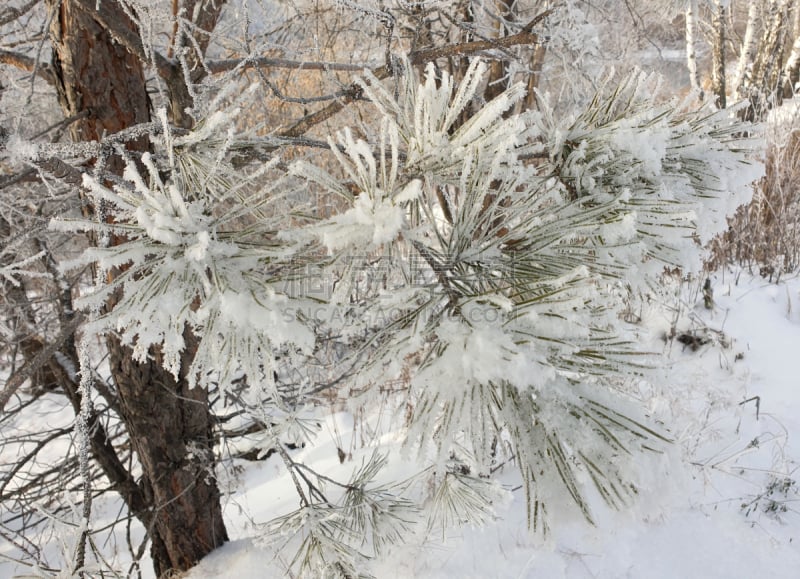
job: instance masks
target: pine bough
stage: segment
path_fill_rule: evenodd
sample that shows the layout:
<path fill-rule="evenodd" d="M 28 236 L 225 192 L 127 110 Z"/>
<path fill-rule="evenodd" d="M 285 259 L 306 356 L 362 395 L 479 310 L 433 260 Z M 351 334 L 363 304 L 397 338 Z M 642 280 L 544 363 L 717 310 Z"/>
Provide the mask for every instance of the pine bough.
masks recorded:
<path fill-rule="evenodd" d="M 186 330 L 201 338 L 190 373 L 201 387 L 248 383 L 240 402 L 268 426 L 260 445 L 281 448 L 286 436 L 312 438 L 315 426 L 302 416 L 319 385 L 312 361 L 323 342 L 336 335 L 335 369 L 350 369 L 339 383 L 360 394 L 351 403 L 368 405 L 382 396 L 380 384 L 405 376 L 405 447 L 415 454 L 431 490 L 426 498 L 403 493 L 410 485 L 377 483 L 385 458 L 377 454 L 357 468 L 351 481 L 335 482 L 280 451 L 300 496 L 301 508 L 266 525 L 268 538 L 295 544 L 294 570 L 354 577 L 365 570 L 363 561 L 398 539 L 425 514 L 431 529 L 486 520 L 502 490 L 489 476 L 503 460 L 516 466 L 526 495 L 530 527 L 542 530 L 566 502 L 592 521 L 591 496 L 617 507 L 627 505 L 637 490 L 632 459 L 666 444 L 667 439 L 617 387 L 621 377 L 646 371 L 646 359 L 629 339 L 618 313 L 620 287 L 644 287 L 667 266 L 697 267 L 700 245 L 725 226 L 725 216 L 748 199 L 762 168 L 751 160 L 758 141 L 727 111 L 686 111 L 676 103 L 653 104 L 653 79 L 640 74 L 602 88 L 580 115 L 564 115 L 541 98 L 538 111 L 510 114 L 525 91 L 516 85 L 487 104 L 479 101 L 486 66 L 476 59 L 460 84 L 430 64 L 421 77 L 408 65 L 387 84 L 367 75 L 359 83 L 378 114 L 370 144 L 345 129 L 328 140 L 334 162 L 326 167 L 306 160 L 284 165 L 277 158 L 253 170 L 234 169 L 230 163 L 240 147 L 270 146 L 235 132 L 237 107 L 211 102 L 212 113 L 190 134 L 174 138 L 165 125 L 151 153 L 130 161 L 123 180 L 112 187 L 87 176 L 84 187 L 109 218 L 101 221 L 56 221 L 53 226 L 68 231 L 90 230 L 110 242 L 87 251 L 72 266 L 97 265 L 99 272 L 114 271 L 112 283 L 97 283 L 81 304 L 96 313 L 91 332 L 118 332 L 142 359 L 160 347 L 167 369 L 179 373 Z M 290 390 L 280 387 L 286 363 L 303 376 Z M 323 296 L 309 290 L 320 280 L 336 280 Z M 318 198 L 337 210 L 324 216 Z"/>

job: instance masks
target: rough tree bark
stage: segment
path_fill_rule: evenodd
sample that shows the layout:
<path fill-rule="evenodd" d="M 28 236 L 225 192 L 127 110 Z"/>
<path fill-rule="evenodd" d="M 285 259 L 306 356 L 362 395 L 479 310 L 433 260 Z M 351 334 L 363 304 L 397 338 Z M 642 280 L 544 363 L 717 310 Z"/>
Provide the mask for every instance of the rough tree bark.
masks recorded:
<path fill-rule="evenodd" d="M 159 352 L 152 352 L 152 358 L 145 363 L 135 362 L 129 349 L 119 344 L 118 340 L 111 338 L 109 342 L 112 375 L 116 382 L 120 400 L 120 410 L 145 475 L 143 483 L 147 504 L 156 511 L 151 530 L 153 563 L 158 577 L 171 570 L 185 570 L 192 567 L 204 556 L 228 540 L 222 516 L 220 496 L 214 475 L 213 434 L 206 390 L 199 388 L 189 389 L 185 372 L 177 380 L 162 368 Z M 187 348 L 182 361 L 183 368 L 189 368 L 194 351 Z M 193 339 L 187 332 L 187 344 Z"/>
<path fill-rule="evenodd" d="M 205 77 L 207 72 L 202 63 L 203 57 L 208 47 L 212 33 L 217 23 L 226 0 L 173 0 L 174 27 L 168 55 L 180 52 L 179 56 L 184 65 L 176 68 L 175 73 L 167 76 L 166 80 L 170 93 L 170 113 L 174 125 L 189 129 L 194 121 L 186 112 L 186 107 L 191 104 L 191 94 L 186 86 L 198 83 Z M 187 27 L 186 22 L 192 22 L 191 27 Z"/>
<path fill-rule="evenodd" d="M 132 512 L 146 525 L 151 541 L 151 553 L 156 574 L 161 576 L 171 571 L 188 569 L 209 552 L 227 540 L 218 488 L 213 473 L 212 421 L 206 392 L 201 389 L 189 390 L 185 374 L 177 380 L 163 368 L 156 350 L 144 364 L 134 361 L 130 349 L 111 336 L 107 341 L 111 372 L 119 396 L 118 407 L 142 467 L 143 476 L 136 493 L 122 494 Z M 85 111 L 89 114 L 71 125 L 73 140 L 95 140 L 150 119 L 150 105 L 145 88 L 144 73 L 140 59 L 116 40 L 116 36 L 99 22 L 93 10 L 78 0 L 48 0 L 50 8 L 55 11 L 50 31 L 60 104 L 66 117 Z M 102 8 L 117 28 L 138 35 L 135 25 L 114 0 L 104 0 Z M 120 175 L 123 165 L 121 158 L 112 155 L 107 161 L 106 169 Z M 141 150 L 148 144 L 141 139 L 127 146 Z M 109 478 L 120 473 L 109 473 L 109 465 L 99 460 Z M 189 368 L 192 352 L 188 350 L 183 368 Z"/>

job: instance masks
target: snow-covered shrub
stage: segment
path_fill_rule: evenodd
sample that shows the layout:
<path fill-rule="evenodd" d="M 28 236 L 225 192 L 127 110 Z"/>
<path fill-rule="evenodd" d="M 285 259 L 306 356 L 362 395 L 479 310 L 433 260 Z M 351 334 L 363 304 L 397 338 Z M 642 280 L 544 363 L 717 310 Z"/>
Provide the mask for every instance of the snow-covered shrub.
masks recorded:
<path fill-rule="evenodd" d="M 726 214 L 746 198 L 761 169 L 748 161 L 753 142 L 727 112 L 681 111 L 676 103 L 653 104 L 653 80 L 636 74 L 620 85 L 603 87 L 585 110 L 573 118 L 559 117 L 543 98 L 538 112 L 507 114 L 525 92 L 515 85 L 464 120 L 467 105 L 476 100 L 487 66 L 475 59 L 459 85 L 430 63 L 421 77 L 407 62 L 388 85 L 367 74 L 360 85 L 378 113 L 375 142 L 366 142 L 344 128 L 328 143 L 341 172 L 330 172 L 309 159 L 282 166 L 277 157 L 253 173 L 235 170 L 226 163 L 238 137 L 215 138 L 231 124 L 232 115 L 216 114 L 188 135 L 173 139 L 167 129 L 156 154 L 128 164 L 124 182 L 111 186 L 87 178 L 86 188 L 112 219 L 98 223 L 58 223 L 61 228 L 93 228 L 101 235 L 125 236 L 126 243 L 91 249 L 77 262 L 120 271 L 111 285 L 101 285 L 83 304 L 97 311 L 94 330 L 119 332 L 141 357 L 158 345 L 171 372 L 187 372 L 201 387 L 246 378 L 251 408 L 268 427 L 264 446 L 281 446 L 282 434 L 290 430 L 308 435 L 299 411 L 319 385 L 307 364 L 322 341 L 336 335 L 335 367 L 354 369 L 342 381 L 361 394 L 351 404 L 367 404 L 382 395 L 379 385 L 405 375 L 409 391 L 405 448 L 416 457 L 433 487 L 427 507 L 432 526 L 478 522 L 490 515 L 499 490 L 489 476 L 502 460 L 517 466 L 526 495 L 531 528 L 544 528 L 563 503 L 571 503 L 591 521 L 593 492 L 613 507 L 626 505 L 637 492 L 634 459 L 669 440 L 616 386 L 618 377 L 646 371 L 646 359 L 629 337 L 617 309 L 620 286 L 643 287 L 667 265 L 695 266 L 699 244 L 724 227 Z M 337 483 L 281 452 L 301 497 L 301 509 L 267 525 L 271 535 L 297 541 L 296 570 L 350 576 L 383 545 L 400 537 L 419 511 L 397 489 L 373 483 L 383 461 L 372 459 L 347 483 Z M 277 388 L 274 357 L 290 356 L 304 380 L 289 396 Z M 322 218 L 302 201 L 313 188 L 340 199 L 343 210 Z M 303 289 L 309 265 L 337 283 L 324 299 Z M 200 340 L 191 368 L 180 367 L 188 330 Z M 296 200 L 298 209 L 288 216 L 278 208 Z"/>

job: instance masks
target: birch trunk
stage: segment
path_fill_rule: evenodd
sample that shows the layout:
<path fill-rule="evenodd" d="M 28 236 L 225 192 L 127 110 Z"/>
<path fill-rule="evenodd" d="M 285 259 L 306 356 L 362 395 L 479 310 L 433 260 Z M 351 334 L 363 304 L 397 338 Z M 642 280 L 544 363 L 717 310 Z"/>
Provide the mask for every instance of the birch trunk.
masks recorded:
<path fill-rule="evenodd" d="M 698 11 L 697 0 L 690 0 L 687 6 L 685 19 L 686 29 L 685 35 L 686 41 L 687 66 L 689 73 L 690 85 L 692 90 L 697 93 L 700 100 L 704 98 L 704 93 L 699 78 L 696 53 L 696 34 L 697 26 L 696 22 Z"/>
<path fill-rule="evenodd" d="M 748 64 L 752 62 L 752 57 L 755 44 L 755 34 L 758 23 L 760 12 L 760 3 L 754 0 L 749 7 L 746 28 L 735 75 L 732 84 L 736 92 L 737 98 L 742 98 L 746 93 L 745 86 L 748 82 L 747 73 Z"/>
<path fill-rule="evenodd" d="M 763 34 L 753 61 L 750 89 L 748 95 L 751 101 L 751 113 L 747 120 L 754 120 L 763 116 L 764 112 L 771 107 L 780 105 L 783 97 L 783 76 L 784 68 L 782 64 L 789 20 L 788 15 L 788 2 L 784 0 L 773 0 L 770 4 L 765 20 L 765 25 Z"/>

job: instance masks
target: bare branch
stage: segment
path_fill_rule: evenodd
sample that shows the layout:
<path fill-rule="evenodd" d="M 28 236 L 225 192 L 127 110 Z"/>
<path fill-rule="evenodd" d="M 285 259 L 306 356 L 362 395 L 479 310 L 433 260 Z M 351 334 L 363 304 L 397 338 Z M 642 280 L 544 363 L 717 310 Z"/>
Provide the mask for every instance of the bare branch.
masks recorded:
<path fill-rule="evenodd" d="M 55 157 L 45 158 L 46 159 L 36 160 L 34 163 L 39 169 L 55 178 L 59 181 L 64 184 L 76 186 L 81 186 L 83 182 L 83 172 L 60 159 Z"/>
<path fill-rule="evenodd" d="M 542 17 L 541 15 L 535 18 L 524 27 L 521 32 L 499 39 L 481 40 L 443 46 L 425 50 L 416 51 L 409 54 L 409 59 L 412 64 L 419 65 L 442 58 L 451 58 L 457 56 L 464 56 L 498 48 L 507 48 L 520 45 L 534 45 L 539 43 L 539 36 L 530 31 Z"/>
<path fill-rule="evenodd" d="M 482 40 L 448 45 L 430 49 L 425 49 L 411 52 L 408 57 L 411 64 L 419 65 L 434 61 L 441 58 L 450 58 L 458 56 L 464 56 L 484 51 L 521 45 L 533 45 L 539 43 L 539 36 L 530 30 L 549 13 L 545 12 L 536 17 L 524 27 L 521 32 L 502 38 L 494 40 Z M 330 104 L 323 108 L 302 118 L 290 127 L 278 134 L 284 137 L 297 137 L 303 134 L 319 123 L 323 122 L 337 113 L 350 103 L 361 98 L 361 89 L 355 82 L 344 92 L 344 96 L 339 100 Z M 383 66 L 372 70 L 373 75 L 380 80 L 387 78 L 393 73 L 389 66 Z"/>
<path fill-rule="evenodd" d="M 216 74 L 233 70 L 237 68 L 245 69 L 260 68 L 281 68 L 298 70 L 337 71 L 360 72 L 371 67 L 367 64 L 352 64 L 331 62 L 301 61 L 280 58 L 258 57 L 248 57 L 240 59 L 229 59 L 209 61 L 205 63 L 209 71 Z"/>
<path fill-rule="evenodd" d="M 183 57 L 192 73 L 192 79 L 195 83 L 204 76 L 207 69 L 206 64 L 201 64 L 211 38 L 211 34 L 215 29 L 223 8 L 227 0 L 185 0 L 181 2 L 173 0 L 173 14 L 175 18 L 174 26 L 168 54 L 171 56 L 176 46 L 191 48 Z"/>
<path fill-rule="evenodd" d="M 32 376 L 48 362 L 64 343 L 76 330 L 83 321 L 83 316 L 78 313 L 64 328 L 60 334 L 46 346 L 41 349 L 32 360 L 26 363 L 6 381 L 6 385 L 0 393 L 0 411 L 5 410 L 6 404 L 24 382 Z"/>
<path fill-rule="evenodd" d="M 17 173 L 5 176 L 0 179 L 0 190 L 4 189 L 17 183 L 26 182 L 34 182 L 39 180 L 35 170 L 29 168 Z"/>
<path fill-rule="evenodd" d="M 56 76 L 49 64 L 39 62 L 37 66 L 37 60 L 25 55 L 0 49 L 0 64 L 5 64 L 10 65 L 28 72 L 34 72 L 45 81 L 52 86 L 56 86 Z"/>
<path fill-rule="evenodd" d="M 59 132 L 74 122 L 88 117 L 90 113 L 87 109 L 49 126 L 31 137 L 31 141 L 37 139 L 54 130 L 58 129 L 60 131 L 55 135 L 59 136 Z"/>
<path fill-rule="evenodd" d="M 31 0 L 19 8 L 13 7 L 6 7 L 0 14 L 0 27 L 10 23 L 24 15 L 35 7 L 41 0 Z"/>

